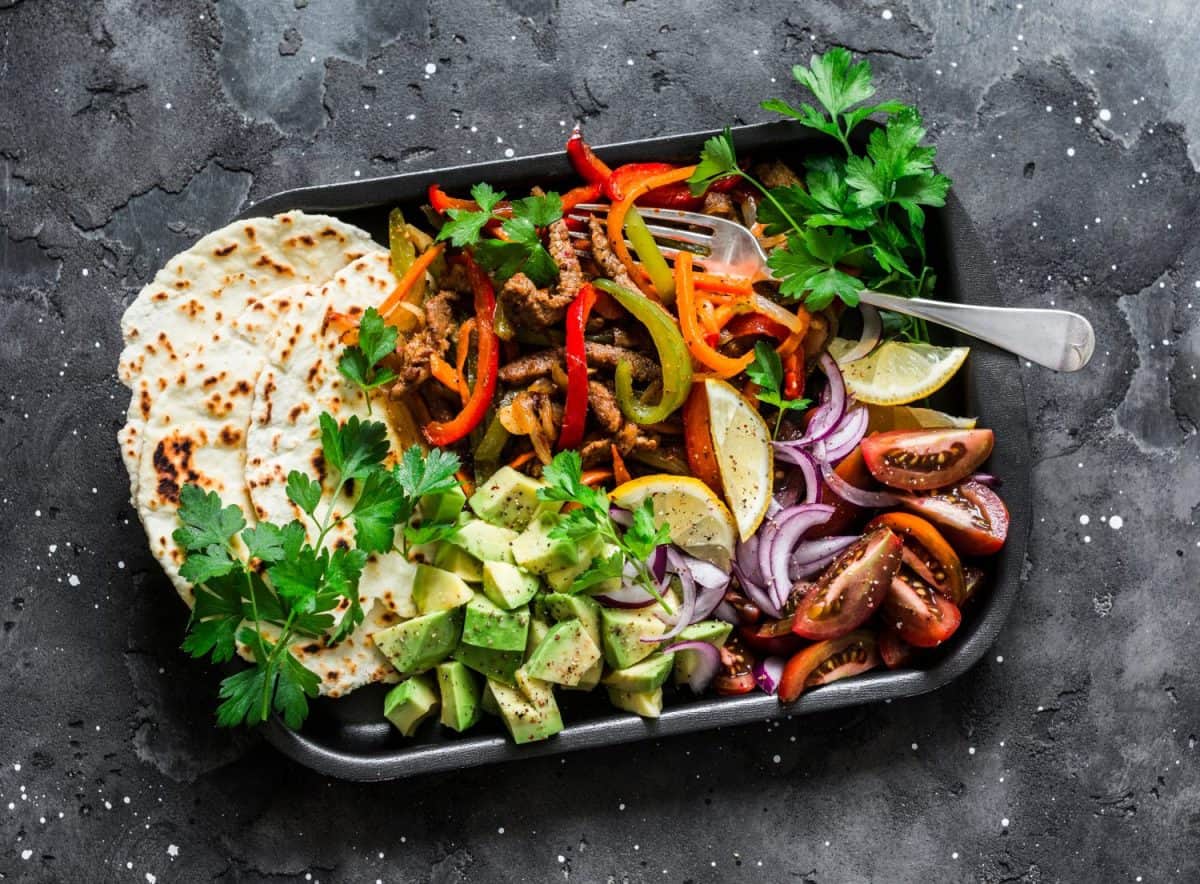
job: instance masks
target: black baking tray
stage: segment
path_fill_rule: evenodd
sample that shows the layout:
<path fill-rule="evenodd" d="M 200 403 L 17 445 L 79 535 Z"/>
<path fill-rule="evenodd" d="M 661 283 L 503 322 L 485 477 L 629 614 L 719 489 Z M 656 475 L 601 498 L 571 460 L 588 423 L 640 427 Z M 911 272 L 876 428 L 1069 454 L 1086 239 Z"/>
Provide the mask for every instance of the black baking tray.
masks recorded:
<path fill-rule="evenodd" d="M 276 719 L 265 724 L 267 739 L 287 756 L 324 774 L 351 780 L 376 781 L 554 754 L 912 696 L 934 690 L 961 676 L 983 656 L 1002 628 L 1018 590 L 1031 516 L 1030 461 L 1024 393 L 1016 358 L 980 342 L 970 341 L 973 350 L 963 372 L 939 394 L 941 408 L 974 415 L 998 433 L 988 469 L 1004 479 L 1002 493 L 1011 513 L 1011 528 L 1005 549 L 987 562 L 988 584 L 953 638 L 919 669 L 874 672 L 815 689 L 787 707 L 764 693 L 728 698 L 691 696 L 686 690 L 670 693 L 660 719 L 649 720 L 615 710 L 596 694 L 564 694 L 560 700 L 566 729 L 546 741 L 520 746 L 511 743 L 497 719 L 488 717 L 470 732 L 460 735 L 431 722 L 414 738 L 403 738 L 381 715 L 384 686 L 370 686 L 340 700 L 318 700 L 302 730 L 294 733 Z M 400 206 L 410 220 L 419 218 L 429 185 L 436 182 L 452 193 L 462 193 L 481 180 L 518 195 L 536 184 L 561 191 L 579 183 L 564 153 L 557 153 L 289 190 L 250 205 L 239 217 L 268 215 L 293 209 L 330 214 L 368 230 L 380 243 L 387 243 L 386 220 L 389 209 Z M 938 298 L 998 307 L 1003 303 L 990 270 L 990 262 L 962 204 L 951 194 L 944 209 L 928 212 L 927 235 L 930 258 L 938 273 Z M 778 157 L 797 165 L 805 155 L 836 150 L 836 143 L 788 121 L 740 127 L 733 132 L 740 157 Z M 703 143 L 714 131 L 637 140 L 596 149 L 609 165 L 638 161 L 694 162 Z M 941 340 L 964 343 L 948 332 Z"/>

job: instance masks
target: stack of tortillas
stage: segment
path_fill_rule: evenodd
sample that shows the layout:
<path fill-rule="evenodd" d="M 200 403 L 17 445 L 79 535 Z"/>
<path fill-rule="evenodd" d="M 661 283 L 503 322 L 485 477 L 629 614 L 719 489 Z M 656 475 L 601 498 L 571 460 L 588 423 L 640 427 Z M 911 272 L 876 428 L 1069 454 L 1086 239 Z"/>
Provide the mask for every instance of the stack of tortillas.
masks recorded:
<path fill-rule="evenodd" d="M 174 540 L 180 487 L 191 482 L 219 494 L 225 505 L 239 505 L 251 525 L 258 519 L 283 524 L 304 516 L 285 496 L 286 477 L 292 468 L 321 479 L 319 417 L 326 410 L 342 421 L 353 414 L 367 418 L 366 397 L 336 371 L 343 344 L 326 319 L 333 312 L 355 316 L 381 303 L 395 285 L 387 253 L 363 231 L 326 216 L 296 212 L 234 223 L 213 233 L 168 262 L 125 312 L 121 325 L 125 343 L 119 366 L 120 378 L 133 392 L 119 444 L 130 476 L 132 501 L 141 518 L 153 553 L 190 607 L 194 589 L 178 574 L 184 555 Z M 332 648 L 308 639 L 292 648 L 297 657 L 321 678 L 321 693 L 337 697 L 368 683 L 394 679 L 394 671 L 370 639 L 375 631 L 415 613 L 410 598 L 411 566 L 398 555 L 373 556 L 364 572 L 359 594 L 367 619 L 348 639 Z M 386 394 L 378 393 L 371 417 L 387 422 Z M 326 542 L 339 542 L 336 529 Z M 317 531 L 308 523 L 311 541 Z"/>

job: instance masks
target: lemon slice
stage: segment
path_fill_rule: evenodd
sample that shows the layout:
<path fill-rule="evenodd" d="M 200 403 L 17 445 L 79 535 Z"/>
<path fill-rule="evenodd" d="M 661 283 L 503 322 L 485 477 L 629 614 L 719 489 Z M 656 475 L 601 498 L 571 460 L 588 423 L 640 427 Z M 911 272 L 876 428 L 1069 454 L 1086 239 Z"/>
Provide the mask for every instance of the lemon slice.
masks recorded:
<path fill-rule="evenodd" d="M 848 391 L 861 402 L 876 405 L 903 405 L 929 396 L 946 384 L 962 365 L 970 350 L 966 347 L 945 348 L 926 344 L 887 341 L 863 358 L 840 366 Z M 854 346 L 854 342 L 835 338 L 828 347 L 835 360 Z"/>
<path fill-rule="evenodd" d="M 941 428 L 974 429 L 978 423 L 975 418 L 958 417 L 933 409 L 911 406 L 885 406 L 869 405 L 868 410 L 869 414 L 868 433 L 896 430 L 903 430 Z"/>
<path fill-rule="evenodd" d="M 710 379 L 705 382 L 713 447 L 726 497 L 742 540 L 748 540 L 758 528 L 766 514 L 773 490 L 773 451 L 770 431 L 756 409 L 732 386 L 725 381 Z"/>
<path fill-rule="evenodd" d="M 618 486 L 609 497 L 616 505 L 629 510 L 637 509 L 648 498 L 653 500 L 656 523 L 669 527 L 672 542 L 691 555 L 710 562 L 727 571 L 732 559 L 737 529 L 728 509 L 716 494 L 700 479 L 666 474 L 657 474 L 637 478 Z"/>

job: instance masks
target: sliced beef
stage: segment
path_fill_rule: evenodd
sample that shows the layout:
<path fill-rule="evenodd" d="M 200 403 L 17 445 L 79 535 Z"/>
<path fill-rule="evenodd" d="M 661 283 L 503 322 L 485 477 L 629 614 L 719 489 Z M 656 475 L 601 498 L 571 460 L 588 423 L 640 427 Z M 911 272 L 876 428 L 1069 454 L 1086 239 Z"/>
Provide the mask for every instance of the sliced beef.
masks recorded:
<path fill-rule="evenodd" d="M 524 386 L 537 379 L 551 374 L 555 365 L 565 366 L 563 349 L 555 349 L 536 352 L 519 358 L 501 367 L 498 374 L 499 380 L 506 384 L 514 386 Z"/>
<path fill-rule="evenodd" d="M 661 369 L 658 362 L 638 352 L 614 345 L 588 341 L 585 345 L 586 354 L 589 365 L 594 365 L 614 370 L 621 361 L 627 361 L 631 363 L 634 379 L 641 382 L 650 382 L 660 379 Z"/>
<path fill-rule="evenodd" d="M 584 281 L 584 275 L 573 247 L 565 221 L 559 219 L 549 226 L 549 251 L 559 271 L 559 279 L 552 288 L 538 288 L 524 273 L 517 273 L 504 284 L 499 296 L 507 316 L 514 325 L 528 329 L 542 329 L 562 322 L 567 307 L 573 301 Z"/>
<path fill-rule="evenodd" d="M 760 182 L 764 184 L 768 189 L 788 186 L 800 183 L 800 179 L 790 167 L 777 159 L 755 164 L 754 173 Z"/>
<path fill-rule="evenodd" d="M 458 296 L 457 291 L 443 290 L 425 301 L 424 308 L 426 322 L 423 328 L 413 334 L 403 342 L 398 351 L 397 379 L 390 392 L 393 397 L 400 397 L 417 387 L 430 377 L 430 361 L 433 354 L 443 356 L 449 347 L 451 335 L 454 329 L 453 306 Z"/>
<path fill-rule="evenodd" d="M 615 433 L 619 431 L 624 423 L 624 418 L 617 403 L 615 395 L 608 387 L 595 380 L 589 382 L 588 389 L 588 400 L 591 413 L 602 428 L 609 433 Z"/>
<path fill-rule="evenodd" d="M 632 291 L 640 291 L 630 277 L 624 265 L 612 250 L 611 245 L 600 220 L 593 216 L 589 220 L 593 259 L 602 273 L 619 285 Z"/>

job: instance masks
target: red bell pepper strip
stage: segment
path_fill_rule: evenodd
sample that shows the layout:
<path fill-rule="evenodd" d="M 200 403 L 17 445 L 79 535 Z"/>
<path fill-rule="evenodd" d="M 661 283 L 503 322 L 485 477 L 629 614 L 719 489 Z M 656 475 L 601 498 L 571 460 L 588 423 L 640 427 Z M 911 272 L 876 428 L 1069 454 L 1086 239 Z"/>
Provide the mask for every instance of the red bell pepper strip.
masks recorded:
<path fill-rule="evenodd" d="M 706 389 L 703 382 L 695 382 L 692 387 L 682 412 L 686 453 L 689 465 L 694 476 L 704 482 L 717 494 L 723 494 L 720 473 L 713 446 Z"/>
<path fill-rule="evenodd" d="M 566 144 L 566 150 L 569 160 L 576 171 L 584 180 L 590 184 L 604 185 L 612 173 L 611 168 L 596 156 L 592 150 L 583 139 L 581 127 L 577 125 L 573 130 Z"/>
<path fill-rule="evenodd" d="M 789 329 L 782 324 L 769 317 L 759 313 L 745 313 L 733 317 L 726 327 L 726 331 L 734 338 L 749 336 L 761 336 L 770 337 L 781 342 L 787 339 L 791 333 Z"/>
<path fill-rule="evenodd" d="M 580 204 L 593 202 L 599 198 L 603 187 L 599 184 L 587 184 L 572 189 L 563 194 L 561 198 L 563 215 L 565 216 Z"/>
<path fill-rule="evenodd" d="M 451 209 L 457 209 L 477 212 L 481 209 L 474 200 L 452 197 L 445 193 L 437 183 L 429 185 L 427 196 L 431 207 L 440 214 L 444 214 Z M 511 214 L 511 204 L 506 199 L 497 204 L 493 210 L 495 214 L 504 215 Z"/>
<path fill-rule="evenodd" d="M 568 384 L 562 425 L 557 443 L 558 450 L 579 448 L 583 438 L 588 404 L 588 373 L 585 344 L 586 324 L 597 294 L 593 286 L 588 282 L 580 290 L 575 299 L 568 308 L 566 316 L 566 357 Z"/>
<path fill-rule="evenodd" d="M 499 342 L 494 329 L 496 302 L 494 289 L 487 275 L 475 262 L 468 253 L 464 253 L 464 262 L 473 292 L 476 318 L 475 330 L 478 340 L 477 376 L 475 385 L 461 412 L 451 420 L 443 422 L 433 422 L 425 426 L 424 433 L 430 443 L 439 447 L 448 446 L 466 437 L 484 418 L 492 402 L 496 386 L 499 361 Z"/>

